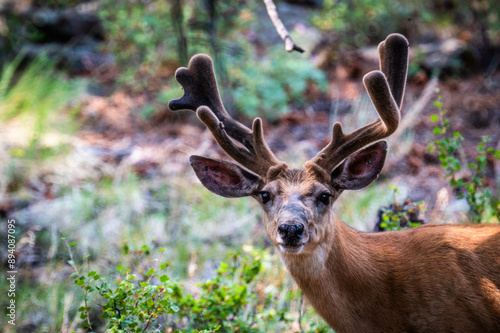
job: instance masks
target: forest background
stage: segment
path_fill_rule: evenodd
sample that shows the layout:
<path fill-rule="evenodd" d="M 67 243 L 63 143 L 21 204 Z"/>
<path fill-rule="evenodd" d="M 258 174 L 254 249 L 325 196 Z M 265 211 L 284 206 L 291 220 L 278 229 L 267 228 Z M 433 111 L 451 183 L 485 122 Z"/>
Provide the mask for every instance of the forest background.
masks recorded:
<path fill-rule="evenodd" d="M 346 131 L 352 131 L 377 117 L 361 82 L 363 74 L 378 67 L 376 45 L 392 32 L 402 33 L 409 39 L 411 49 L 408 81 L 400 128 L 389 140 L 388 159 L 379 180 L 361 192 L 346 193 L 336 204 L 336 212 L 348 224 L 362 231 L 381 231 L 413 227 L 422 223 L 499 223 L 500 127 L 500 4 L 494 0 L 416 2 L 404 0 L 292 0 L 275 2 L 281 19 L 295 41 L 305 52 L 288 52 L 270 20 L 264 2 L 245 0 L 21 0 L 0 2 L 0 255 L 3 273 L 0 282 L 0 332 L 331 332 L 309 306 L 280 262 L 262 227 L 258 204 L 250 199 L 231 200 L 215 196 L 200 185 L 187 163 L 190 154 L 227 159 L 208 132 L 191 112 L 170 112 L 167 102 L 184 94 L 173 73 L 196 53 L 208 53 L 213 59 L 222 97 L 230 114 L 247 125 L 256 115 L 264 119 L 267 142 L 280 159 L 298 167 L 328 142 L 333 122 L 341 121 Z"/>

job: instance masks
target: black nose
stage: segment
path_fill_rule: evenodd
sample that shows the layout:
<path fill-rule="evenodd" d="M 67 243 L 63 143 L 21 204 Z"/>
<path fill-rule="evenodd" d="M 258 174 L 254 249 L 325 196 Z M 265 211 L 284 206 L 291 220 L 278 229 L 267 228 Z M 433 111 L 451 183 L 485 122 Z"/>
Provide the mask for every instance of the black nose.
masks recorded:
<path fill-rule="evenodd" d="M 293 244 L 298 243 L 298 241 L 302 238 L 304 230 L 304 226 L 301 224 L 286 224 L 286 223 L 278 226 L 278 231 L 280 236 L 285 243 L 286 244 Z"/>

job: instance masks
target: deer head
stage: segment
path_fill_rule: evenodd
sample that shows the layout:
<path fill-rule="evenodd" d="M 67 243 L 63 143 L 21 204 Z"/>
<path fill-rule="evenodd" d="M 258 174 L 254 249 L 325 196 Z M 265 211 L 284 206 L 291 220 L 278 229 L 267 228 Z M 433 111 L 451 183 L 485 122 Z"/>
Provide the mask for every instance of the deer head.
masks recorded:
<path fill-rule="evenodd" d="M 221 103 L 211 58 L 205 55 L 197 55 L 192 58 L 187 68 L 178 68 L 175 77 L 185 90 L 184 96 L 168 103 L 172 111 L 186 109 L 195 111 L 199 119 L 207 126 L 222 149 L 240 165 L 191 155 L 190 162 L 197 176 L 206 188 L 219 195 L 231 198 L 251 196 L 261 203 L 264 213 L 263 220 L 269 237 L 281 254 L 298 256 L 312 254 L 318 246 L 326 243 L 332 232 L 331 206 L 343 191 L 361 189 L 377 178 L 384 164 L 387 148 L 386 141 L 378 141 L 393 133 L 399 124 L 401 104 L 405 87 L 408 59 L 408 42 L 402 35 L 393 34 L 379 45 L 380 68 L 365 75 L 363 82 L 379 116 L 377 120 L 349 134 L 345 134 L 340 123 L 334 123 L 332 141 L 301 169 L 292 169 L 285 163 L 278 160 L 269 148 L 264 139 L 261 119 L 255 118 L 251 130 L 230 117 Z"/>

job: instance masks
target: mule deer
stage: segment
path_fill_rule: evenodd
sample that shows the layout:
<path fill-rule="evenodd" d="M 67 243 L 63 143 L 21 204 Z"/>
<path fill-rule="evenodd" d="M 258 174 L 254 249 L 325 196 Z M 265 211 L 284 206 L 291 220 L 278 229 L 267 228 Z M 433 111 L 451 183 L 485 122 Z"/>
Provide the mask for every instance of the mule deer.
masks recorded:
<path fill-rule="evenodd" d="M 211 132 L 217 142 L 228 155 L 241 165 L 197 156 L 190 156 L 190 162 L 202 184 L 216 194 L 231 198 L 252 196 L 262 205 L 264 228 L 290 273 L 314 308 L 336 332 L 500 332 L 500 226 L 488 225 L 473 226 L 427 225 L 408 230 L 373 234 L 356 231 L 342 222 L 332 210 L 332 205 L 343 191 L 361 189 L 377 178 L 385 161 L 387 145 L 382 139 L 394 132 L 398 126 L 406 79 L 408 62 L 408 42 L 404 36 L 394 33 L 379 45 L 380 70 L 370 72 L 362 79 L 379 116 L 377 120 L 349 134 L 345 134 L 340 123 L 334 123 L 332 141 L 301 169 L 292 169 L 275 157 L 264 140 L 261 120 L 257 118 L 250 129 L 231 118 L 224 108 L 219 95 L 211 59 L 205 55 L 195 55 L 187 68 L 178 68 L 175 77 L 185 90 L 184 96 L 169 103 L 170 110 L 192 109 Z"/>

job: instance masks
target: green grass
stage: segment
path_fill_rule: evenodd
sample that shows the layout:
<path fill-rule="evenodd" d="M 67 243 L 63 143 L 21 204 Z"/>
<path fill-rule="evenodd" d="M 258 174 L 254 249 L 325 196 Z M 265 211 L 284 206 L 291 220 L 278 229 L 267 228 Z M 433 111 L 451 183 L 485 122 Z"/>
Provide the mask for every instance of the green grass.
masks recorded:
<path fill-rule="evenodd" d="M 0 157 L 2 161 L 0 165 L 0 198 L 6 197 L 7 192 L 17 194 L 22 198 L 28 194 L 23 191 L 29 180 L 36 173 L 68 152 L 72 134 L 78 129 L 78 123 L 75 119 L 78 96 L 82 94 L 84 85 L 82 80 L 70 80 L 56 71 L 53 62 L 42 56 L 21 68 L 20 63 L 22 59 L 20 56 L 11 62 L 3 65 L 0 76 L 0 124 L 3 128 L 0 132 Z"/>

